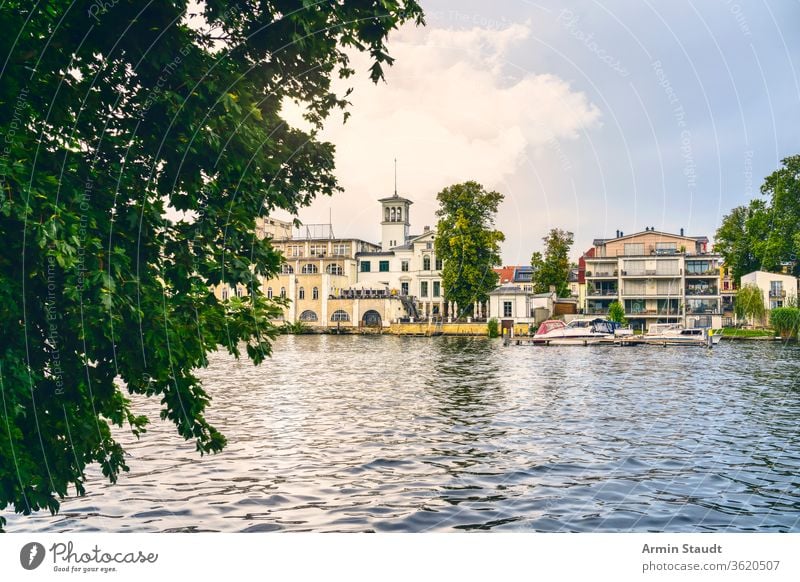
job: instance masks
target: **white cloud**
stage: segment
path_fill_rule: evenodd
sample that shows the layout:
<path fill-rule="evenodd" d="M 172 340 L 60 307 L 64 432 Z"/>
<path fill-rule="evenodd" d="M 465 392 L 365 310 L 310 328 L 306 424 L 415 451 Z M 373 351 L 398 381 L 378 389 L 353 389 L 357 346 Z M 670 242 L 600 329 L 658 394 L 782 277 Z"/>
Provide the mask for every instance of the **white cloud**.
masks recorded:
<path fill-rule="evenodd" d="M 322 199 L 300 214 L 305 223 L 326 222 L 331 207 L 337 235 L 377 239 L 379 209 L 375 200 L 393 192 L 393 158 L 398 158 L 399 191 L 416 202 L 411 214 L 414 232 L 434 221 L 435 195 L 442 187 L 473 178 L 488 187 L 502 191 L 502 186 L 520 172 L 525 163 L 554 142 L 577 139 L 585 130 L 599 126 L 600 111 L 580 92 L 573 91 L 567 82 L 553 75 L 523 71 L 508 62 L 510 52 L 530 36 L 530 26 L 517 24 L 501 30 L 475 28 L 467 30 L 404 27 L 390 38 L 389 50 L 396 63 L 385 71 L 387 83 L 375 86 L 366 78 L 370 60 L 361 54 L 353 56 L 353 63 L 359 74 L 355 80 L 350 119 L 343 126 L 339 120 L 330 119 L 321 137 L 337 146 L 337 173 L 345 192 L 332 200 Z"/>

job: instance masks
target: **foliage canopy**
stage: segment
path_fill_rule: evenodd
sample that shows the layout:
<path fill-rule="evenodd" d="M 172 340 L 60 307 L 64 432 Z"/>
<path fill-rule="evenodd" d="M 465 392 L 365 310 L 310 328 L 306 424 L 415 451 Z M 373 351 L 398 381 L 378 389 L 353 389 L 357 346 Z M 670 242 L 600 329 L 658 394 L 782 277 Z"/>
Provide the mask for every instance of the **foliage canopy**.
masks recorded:
<path fill-rule="evenodd" d="M 544 256 L 539 251 L 532 253 L 531 264 L 533 271 L 534 293 L 548 293 L 551 286 L 555 287 L 556 292 L 559 297 L 566 297 L 570 295 L 569 288 L 569 275 L 570 269 L 569 252 L 574 241 L 573 233 L 554 227 L 543 239 L 545 246 Z"/>
<path fill-rule="evenodd" d="M 306 104 L 308 118 L 316 129 L 333 109 L 347 107 L 346 96 L 334 93 L 331 77 L 353 75 L 346 50 L 366 51 L 372 56 L 371 79 L 383 79 L 382 67 L 392 62 L 385 45 L 388 33 L 405 21 L 422 22 L 422 12 L 415 0 L 371 0 L 311 3 L 299 0 L 206 0 L 200 4 L 205 25 L 195 27 L 187 16 L 188 0 L 90 2 L 85 0 L 55 0 L 44 3 L 10 0 L 0 9 L 0 54 L 7 59 L 0 84 L 0 229 L 4 241 L 0 254 L 0 386 L 3 398 L 3 429 L 0 433 L 0 506 L 27 513 L 44 508 L 56 511 L 71 485 L 82 495 L 85 466 L 96 462 L 112 482 L 127 468 L 122 447 L 111 434 L 111 425 L 126 426 L 138 436 L 148 421 L 134 410 L 125 392 L 159 398 L 163 417 L 174 422 L 180 435 L 195 442 L 200 453 L 220 451 L 226 440 L 203 416 L 210 399 L 192 370 L 207 365 L 207 353 L 221 347 L 238 356 L 241 343 L 256 364 L 269 354 L 279 302 L 260 295 L 256 282 L 277 272 L 282 257 L 264 240 L 255 237 L 255 218 L 279 208 L 294 213 L 317 195 L 336 192 L 333 146 L 284 123 L 280 106 L 287 98 Z M 209 288 L 220 283 L 248 288 L 250 296 L 220 302 Z"/>
<path fill-rule="evenodd" d="M 488 293 L 496 287 L 499 278 L 493 268 L 501 263 L 499 243 L 505 240 L 503 233 L 493 228 L 495 216 L 504 197 L 498 192 L 485 190 L 483 186 L 473 181 L 447 187 L 437 194 L 439 205 L 437 231 L 434 244 L 437 257 L 443 260 L 442 278 L 445 300 L 457 302 L 460 316 L 472 315 L 474 301 L 482 302 L 488 300 Z"/>

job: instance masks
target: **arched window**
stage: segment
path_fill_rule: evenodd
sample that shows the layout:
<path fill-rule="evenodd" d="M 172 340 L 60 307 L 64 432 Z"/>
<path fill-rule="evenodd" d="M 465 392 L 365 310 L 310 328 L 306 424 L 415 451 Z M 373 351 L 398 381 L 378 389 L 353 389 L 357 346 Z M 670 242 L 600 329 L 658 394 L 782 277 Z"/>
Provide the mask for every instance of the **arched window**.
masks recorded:
<path fill-rule="evenodd" d="M 317 315 L 314 311 L 310 310 L 306 310 L 301 313 L 299 317 L 300 321 L 309 322 L 316 322 L 318 319 Z"/>
<path fill-rule="evenodd" d="M 326 267 L 327 274 L 328 273 L 332 275 L 342 275 L 343 271 L 341 265 L 337 264 L 331 264 Z"/>
<path fill-rule="evenodd" d="M 318 273 L 318 267 L 314 264 L 311 263 L 304 265 L 301 270 L 302 274 L 314 274 Z"/>
<path fill-rule="evenodd" d="M 426 255 L 423 258 L 423 270 L 425 271 L 429 271 L 431 267 L 431 261 L 430 256 Z"/>
<path fill-rule="evenodd" d="M 331 321 L 338 322 L 346 322 L 350 321 L 350 317 L 347 312 L 342 310 L 338 310 L 333 313 L 331 317 Z"/>
<path fill-rule="evenodd" d="M 285 263 L 282 267 L 282 271 L 281 269 L 282 274 L 293 274 L 294 270 L 292 266 Z"/>
<path fill-rule="evenodd" d="M 389 222 L 390 220 L 390 211 L 389 207 L 386 207 L 385 210 L 385 222 Z"/>
<path fill-rule="evenodd" d="M 312 292 L 312 298 L 313 300 L 317 300 L 319 297 L 319 291 L 317 287 L 313 287 Z"/>
<path fill-rule="evenodd" d="M 286 291 L 285 287 L 281 287 L 280 294 L 281 297 L 284 298 L 286 297 Z"/>
<path fill-rule="evenodd" d="M 227 300 L 228 298 L 228 290 L 227 286 L 226 286 L 222 288 L 221 295 L 223 300 Z"/>
<path fill-rule="evenodd" d="M 267 296 L 269 299 L 273 298 L 273 292 L 272 287 L 268 287 L 267 292 Z"/>
<path fill-rule="evenodd" d="M 241 298 L 243 293 L 241 288 L 237 286 L 236 291 L 236 296 Z"/>
<path fill-rule="evenodd" d="M 393 223 L 396 219 L 396 210 L 393 206 L 393 208 L 391 208 L 391 219 L 390 219 Z"/>
<path fill-rule="evenodd" d="M 402 220 L 402 207 L 398 207 L 397 212 L 397 220 L 401 222 Z"/>
<path fill-rule="evenodd" d="M 301 300 L 305 299 L 305 292 L 303 287 L 300 287 L 299 289 L 298 298 Z"/>

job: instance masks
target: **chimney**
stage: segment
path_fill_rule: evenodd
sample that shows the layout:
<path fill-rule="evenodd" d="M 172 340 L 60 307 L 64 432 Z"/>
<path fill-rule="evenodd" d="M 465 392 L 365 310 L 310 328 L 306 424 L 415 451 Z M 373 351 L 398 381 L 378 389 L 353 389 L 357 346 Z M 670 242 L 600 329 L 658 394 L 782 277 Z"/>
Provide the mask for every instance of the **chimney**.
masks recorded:
<path fill-rule="evenodd" d="M 618 230 L 616 230 L 616 238 L 619 238 L 620 236 L 620 231 Z"/>
<path fill-rule="evenodd" d="M 680 236 L 684 236 L 684 229 L 682 226 L 680 229 Z"/>
<path fill-rule="evenodd" d="M 624 236 L 624 232 L 620 231 L 620 237 Z"/>
<path fill-rule="evenodd" d="M 430 230 L 430 226 L 424 226 L 424 227 L 423 231 L 425 232 L 429 232 Z"/>

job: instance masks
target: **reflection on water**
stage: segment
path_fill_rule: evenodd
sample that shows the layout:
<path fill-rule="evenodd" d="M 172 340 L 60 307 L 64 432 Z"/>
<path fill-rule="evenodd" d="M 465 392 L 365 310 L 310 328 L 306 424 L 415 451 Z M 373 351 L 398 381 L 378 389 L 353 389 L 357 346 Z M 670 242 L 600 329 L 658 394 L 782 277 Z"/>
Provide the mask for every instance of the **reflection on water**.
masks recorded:
<path fill-rule="evenodd" d="M 86 485 L 89 496 L 65 501 L 60 515 L 9 516 L 9 531 L 421 531 L 444 530 L 591 531 L 800 531 L 800 348 L 771 344 L 724 344 L 711 352 L 697 348 L 504 347 L 497 341 L 455 338 L 291 336 L 278 339 L 274 357 L 258 368 L 217 353 L 202 375 L 214 400 L 210 417 L 229 439 L 229 446 L 219 455 L 203 458 L 159 421 L 139 442 L 126 437 L 132 471 L 112 487 L 98 477 Z M 141 409 L 157 420 L 155 403 L 140 401 Z"/>

